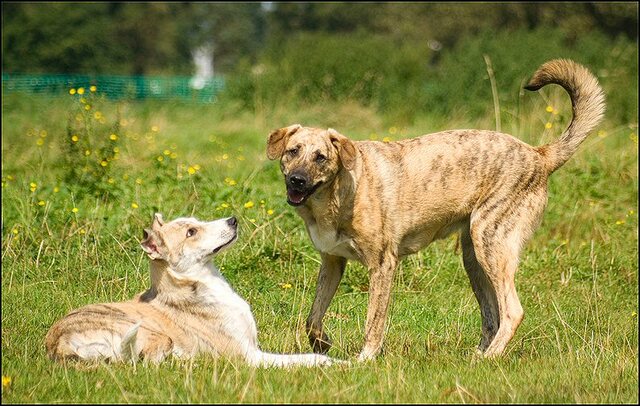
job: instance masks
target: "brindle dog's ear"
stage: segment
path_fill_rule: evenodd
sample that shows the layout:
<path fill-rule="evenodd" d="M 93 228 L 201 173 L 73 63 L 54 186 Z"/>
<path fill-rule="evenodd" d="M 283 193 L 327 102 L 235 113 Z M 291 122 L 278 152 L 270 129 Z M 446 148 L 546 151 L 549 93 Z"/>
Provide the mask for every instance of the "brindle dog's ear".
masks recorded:
<path fill-rule="evenodd" d="M 143 235 L 143 239 L 140 244 L 142 248 L 148 256 L 152 259 L 164 259 L 164 244 L 161 238 L 157 234 L 154 230 L 150 229 L 144 229 Z"/>
<path fill-rule="evenodd" d="M 356 155 L 356 151 L 355 144 L 349 139 L 343 135 L 337 132 L 336 130 L 329 128 L 328 131 L 330 139 L 333 145 L 337 148 L 341 162 L 345 169 L 351 170 L 355 167 Z"/>
<path fill-rule="evenodd" d="M 289 137 L 302 128 L 300 124 L 296 124 L 275 130 L 270 133 L 267 145 L 267 154 L 268 158 L 272 160 L 281 158 L 284 152 Z"/>

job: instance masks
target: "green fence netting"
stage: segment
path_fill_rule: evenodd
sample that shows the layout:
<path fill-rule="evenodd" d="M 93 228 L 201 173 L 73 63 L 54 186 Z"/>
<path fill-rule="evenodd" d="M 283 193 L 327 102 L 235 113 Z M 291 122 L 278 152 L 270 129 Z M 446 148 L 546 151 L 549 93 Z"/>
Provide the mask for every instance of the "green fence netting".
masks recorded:
<path fill-rule="evenodd" d="M 112 99 L 178 99 L 204 103 L 214 102 L 218 93 L 224 88 L 224 80 L 220 76 L 209 79 L 195 80 L 191 77 L 132 76 L 106 75 L 28 74 L 13 74 L 2 73 L 2 93 L 17 92 L 24 92 L 36 94 L 56 94 L 67 93 L 72 89 L 84 88 L 88 91 L 91 86 L 95 86 L 96 92 Z"/>

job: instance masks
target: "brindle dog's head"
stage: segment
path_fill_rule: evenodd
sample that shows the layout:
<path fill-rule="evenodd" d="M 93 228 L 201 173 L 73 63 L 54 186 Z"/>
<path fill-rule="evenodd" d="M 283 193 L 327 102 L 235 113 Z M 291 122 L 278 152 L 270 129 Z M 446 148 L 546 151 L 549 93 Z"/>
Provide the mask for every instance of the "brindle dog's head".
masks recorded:
<path fill-rule="evenodd" d="M 273 131 L 269 136 L 267 148 L 267 155 L 269 159 L 280 159 L 280 167 L 285 179 L 288 203 L 294 206 L 299 206 L 305 203 L 312 194 L 326 185 L 331 184 L 342 169 L 350 170 L 354 168 L 356 157 L 356 151 L 354 143 L 343 135 L 332 129 L 325 130 L 305 127 L 296 124 Z"/>

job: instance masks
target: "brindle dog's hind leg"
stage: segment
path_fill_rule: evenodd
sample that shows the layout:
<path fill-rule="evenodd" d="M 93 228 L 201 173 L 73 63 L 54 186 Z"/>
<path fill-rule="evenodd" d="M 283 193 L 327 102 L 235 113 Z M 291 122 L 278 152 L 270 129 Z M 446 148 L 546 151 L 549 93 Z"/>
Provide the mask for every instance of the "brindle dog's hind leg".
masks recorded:
<path fill-rule="evenodd" d="M 484 351 L 485 358 L 502 354 L 525 316 L 515 288 L 515 277 L 518 267 L 520 251 L 539 224 L 546 204 L 546 190 L 541 187 L 533 190 L 522 191 L 522 195 L 505 202 L 503 197 L 497 205 L 495 201 L 488 201 L 486 205 L 474 211 L 471 216 L 470 233 L 477 262 L 484 271 L 488 284 L 484 285 L 485 297 L 491 297 L 491 289 L 495 295 L 498 313 L 498 327 L 493 338 Z"/>
<path fill-rule="evenodd" d="M 484 352 L 492 341 L 498 329 L 499 325 L 498 306 L 494 290 L 484 271 L 478 262 L 475 253 L 468 224 L 465 229 L 461 231 L 461 241 L 464 266 L 469 278 L 474 293 L 480 307 L 482 322 L 482 335 L 480 343 L 478 347 L 478 352 Z"/>

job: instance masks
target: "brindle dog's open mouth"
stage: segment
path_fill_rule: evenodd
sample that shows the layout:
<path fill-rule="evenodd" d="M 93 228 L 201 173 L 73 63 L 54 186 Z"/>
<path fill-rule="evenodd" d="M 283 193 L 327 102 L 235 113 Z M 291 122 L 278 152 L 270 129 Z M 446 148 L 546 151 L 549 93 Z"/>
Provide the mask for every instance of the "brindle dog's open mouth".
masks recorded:
<path fill-rule="evenodd" d="M 287 201 L 290 205 L 295 206 L 299 206 L 303 204 L 322 184 L 322 182 L 319 182 L 312 187 L 307 189 L 299 190 L 290 186 L 287 186 Z"/>

